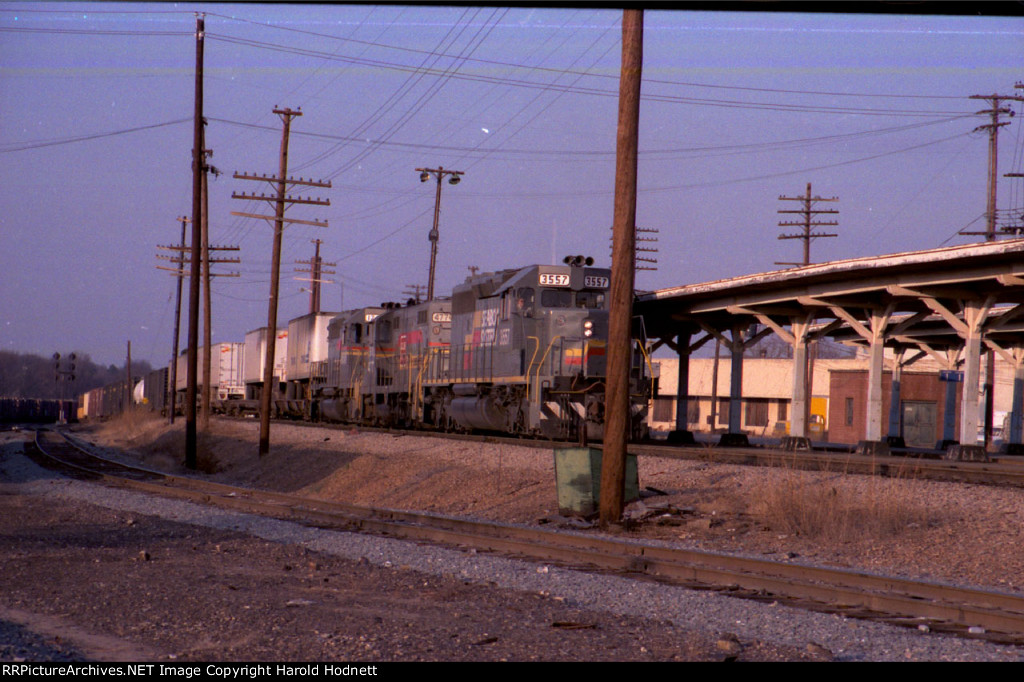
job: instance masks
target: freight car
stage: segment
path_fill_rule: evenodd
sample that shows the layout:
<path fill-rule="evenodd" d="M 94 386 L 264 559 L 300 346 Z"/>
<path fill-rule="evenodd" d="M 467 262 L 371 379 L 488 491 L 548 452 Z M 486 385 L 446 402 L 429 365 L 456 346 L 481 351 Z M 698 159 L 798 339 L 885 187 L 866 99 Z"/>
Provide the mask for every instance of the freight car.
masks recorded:
<path fill-rule="evenodd" d="M 54 423 L 62 420 L 75 422 L 77 413 L 76 402 L 70 400 L 15 398 L 0 398 L 0 423 L 14 424 L 21 423 Z"/>

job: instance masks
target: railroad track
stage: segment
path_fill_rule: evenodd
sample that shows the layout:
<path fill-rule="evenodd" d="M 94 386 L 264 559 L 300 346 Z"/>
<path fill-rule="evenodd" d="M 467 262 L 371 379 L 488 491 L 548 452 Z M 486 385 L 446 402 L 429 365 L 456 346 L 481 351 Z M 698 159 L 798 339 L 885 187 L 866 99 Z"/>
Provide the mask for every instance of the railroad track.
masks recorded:
<path fill-rule="evenodd" d="M 914 480 L 931 480 L 1024 488 L 1024 458 L 1006 459 L 986 463 L 929 459 L 907 456 L 872 456 L 840 451 L 785 451 L 768 447 L 719 447 L 706 444 L 690 445 L 669 445 L 647 442 L 628 444 L 628 452 L 635 455 L 754 466 L 771 466 L 852 474 L 875 475 Z M 549 449 L 573 444 L 567 442 L 496 435 L 462 434 L 427 430 L 408 430 L 312 422 L 289 421 L 290 424 L 319 428 L 348 430 L 356 427 L 361 431 L 388 433 L 403 433 L 419 436 Z M 601 449 L 600 442 L 590 446 Z"/>
<path fill-rule="evenodd" d="M 810 609 L 1024 646 L 1024 595 L 982 590 L 839 569 L 817 567 L 689 550 L 599 536 L 483 522 L 433 514 L 364 507 L 225 485 L 124 465 L 101 457 L 88 445 L 52 431 L 38 431 L 33 456 L 74 475 L 122 487 L 329 528 L 368 532 L 397 538 L 469 548 L 586 569 L 612 571 L 703 589 L 719 590 L 740 597 L 779 602 Z"/>

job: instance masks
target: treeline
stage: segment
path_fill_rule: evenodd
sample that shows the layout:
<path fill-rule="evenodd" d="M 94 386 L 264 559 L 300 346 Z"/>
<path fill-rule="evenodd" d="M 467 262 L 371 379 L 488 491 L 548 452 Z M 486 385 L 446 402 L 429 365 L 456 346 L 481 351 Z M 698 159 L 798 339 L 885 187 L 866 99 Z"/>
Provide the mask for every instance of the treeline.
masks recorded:
<path fill-rule="evenodd" d="M 51 357 L 0 350 L 0 397 L 48 399 L 71 399 L 92 389 L 120 381 L 126 378 L 125 368 L 112 365 L 105 367 L 93 363 L 87 354 L 76 352 L 74 379 L 57 381 L 57 362 Z M 148 361 L 132 362 L 132 374 L 137 380 L 152 370 Z M 71 364 L 69 358 L 65 356 L 60 359 L 60 370 L 69 372 Z"/>

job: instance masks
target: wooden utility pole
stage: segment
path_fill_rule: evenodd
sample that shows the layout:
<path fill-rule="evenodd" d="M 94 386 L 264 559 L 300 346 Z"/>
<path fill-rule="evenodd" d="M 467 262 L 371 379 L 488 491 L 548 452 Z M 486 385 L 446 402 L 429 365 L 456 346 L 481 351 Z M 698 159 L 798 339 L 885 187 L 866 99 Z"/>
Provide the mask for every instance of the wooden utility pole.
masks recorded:
<path fill-rule="evenodd" d="M 201 258 L 201 204 L 202 184 L 201 179 L 204 174 L 203 149 L 203 48 L 205 31 L 203 14 L 197 12 L 196 43 L 195 98 L 193 148 L 193 185 L 191 263 L 198 264 Z M 199 267 L 192 267 L 190 277 L 188 352 L 185 416 L 186 422 L 185 467 L 191 469 L 197 468 L 196 397 L 197 383 L 197 358 L 200 275 Z"/>
<path fill-rule="evenodd" d="M 419 284 L 407 284 L 405 290 L 403 291 L 403 295 L 407 295 L 413 298 L 416 303 L 422 302 L 422 298 L 424 286 Z"/>
<path fill-rule="evenodd" d="M 622 31 L 622 55 L 619 102 L 611 280 L 604 439 L 599 506 L 600 523 L 605 526 L 620 521 L 623 512 L 626 450 L 631 424 L 629 375 L 630 371 L 632 304 L 634 292 L 638 126 L 642 68 L 643 10 L 623 10 Z"/>
<path fill-rule="evenodd" d="M 172 271 L 178 279 L 176 313 L 172 356 L 170 368 L 168 397 L 170 408 L 170 423 L 173 424 L 177 374 L 178 342 L 179 335 L 178 326 L 180 315 L 181 291 L 182 281 L 185 276 L 191 276 L 191 269 L 185 272 L 184 265 L 190 263 L 189 250 L 185 243 L 185 223 L 189 219 L 182 217 L 182 234 L 180 246 L 158 245 L 158 249 L 176 252 L 173 256 L 156 255 L 158 258 L 165 259 L 177 265 L 172 268 L 157 265 L 157 269 Z M 239 272 L 225 273 L 214 273 L 209 271 L 210 264 L 230 263 L 236 264 L 241 261 L 237 258 L 211 258 L 208 252 L 225 251 L 239 251 L 239 246 L 212 246 L 208 244 L 204 229 L 202 265 L 204 282 L 202 286 L 206 293 L 204 306 L 205 328 L 209 330 L 211 326 L 210 293 L 211 289 L 210 283 L 212 278 L 223 276 L 238 277 Z M 205 429 L 208 418 L 209 402 L 205 397 L 202 401 L 205 410 L 201 409 L 200 426 Z M 204 361 L 203 386 L 210 386 L 210 361 L 208 357 Z M 208 331 L 203 348 L 207 349 L 211 347 Z M 203 394 L 209 396 L 209 390 L 204 388 Z M 208 350 L 204 355 L 209 356 Z"/>
<path fill-rule="evenodd" d="M 652 228 L 635 227 L 635 252 L 634 267 L 635 271 L 657 271 L 657 258 L 651 256 L 639 254 L 657 254 L 659 250 L 656 246 L 648 246 L 658 243 L 658 236 L 641 236 L 644 235 L 655 235 L 659 234 L 660 230 Z M 614 248 L 610 244 L 610 251 Z M 613 242 L 612 237 L 609 242 Z"/>
<path fill-rule="evenodd" d="M 204 328 L 202 391 L 199 426 L 205 433 L 209 428 L 211 393 L 211 310 L 212 302 L 210 283 L 209 233 L 208 224 L 208 173 L 212 167 L 207 164 L 207 158 L 212 155 L 212 151 L 206 149 L 205 140 L 205 118 L 201 135 L 203 152 L 202 156 L 203 166 L 201 178 L 202 210 L 201 230 L 202 238 L 202 284 L 204 303 Z"/>
<path fill-rule="evenodd" d="M 234 179 L 265 181 L 277 189 L 274 196 L 239 193 L 233 193 L 232 198 L 238 199 L 267 201 L 275 206 L 275 216 L 232 211 L 232 215 L 255 218 L 273 221 L 274 228 L 271 279 L 268 312 L 267 336 L 263 388 L 261 396 L 261 424 L 259 448 L 259 456 L 268 454 L 272 397 L 276 390 L 273 373 L 277 324 L 277 306 L 279 286 L 282 237 L 285 222 L 322 227 L 328 227 L 327 221 L 311 221 L 285 218 L 285 205 L 302 204 L 330 206 L 329 199 L 291 197 L 287 193 L 289 186 L 310 186 L 331 188 L 330 181 L 287 178 L 288 158 L 288 144 L 291 120 L 303 113 L 299 110 L 274 108 L 273 112 L 281 118 L 283 126 L 280 154 L 279 172 L 278 176 L 234 174 Z"/>
<path fill-rule="evenodd" d="M 174 424 L 177 371 L 177 364 L 180 330 L 182 284 L 184 276 L 184 254 L 186 250 L 186 223 L 190 222 L 186 216 L 179 217 L 181 224 L 180 247 L 158 246 L 158 248 L 179 251 L 176 261 L 178 265 L 174 268 L 168 268 L 157 265 L 158 269 L 170 270 L 176 273 L 176 299 L 175 314 L 172 344 L 172 355 L 169 367 L 169 374 L 167 394 L 167 403 L 169 424 Z M 158 259 L 165 257 L 158 255 Z"/>
<path fill-rule="evenodd" d="M 986 241 L 994 241 L 996 237 L 996 227 L 997 211 L 996 207 L 998 162 L 998 129 L 1010 123 L 998 121 L 1001 114 L 1014 115 L 1011 108 L 999 105 L 1004 101 L 1024 101 L 1024 97 L 994 94 L 989 96 L 973 95 L 969 99 L 982 99 L 991 103 L 991 109 L 978 111 L 977 114 L 989 114 L 991 123 L 975 127 L 974 132 L 987 130 L 989 134 L 986 228 L 984 232 L 960 231 L 965 235 L 983 235 Z M 994 411 L 995 361 L 995 352 L 989 348 L 987 355 L 985 384 L 983 388 L 985 402 L 984 407 L 985 413 L 983 437 L 985 447 L 988 447 L 992 439 Z M 961 439 L 967 443 L 973 443 L 968 434 L 961 434 Z"/>
<path fill-rule="evenodd" d="M 984 235 L 986 241 L 994 241 L 996 237 L 996 221 L 997 211 L 996 207 L 998 154 L 998 132 L 999 128 L 1009 125 L 1009 122 L 1000 122 L 999 118 L 1001 114 L 1012 116 L 1014 112 L 1009 107 L 999 105 L 1005 101 L 1024 101 L 1024 97 L 1016 95 L 998 95 L 994 94 L 989 96 L 976 95 L 970 96 L 970 99 L 983 99 L 991 102 L 991 108 L 976 112 L 976 114 L 988 114 L 991 120 L 989 124 L 976 127 L 973 132 L 987 130 L 989 135 L 988 174 L 986 222 L 986 228 L 984 232 L 961 231 L 965 235 Z"/>
<path fill-rule="evenodd" d="M 127 385 L 127 398 L 123 412 L 127 413 L 131 410 L 133 403 L 133 392 L 134 387 L 132 382 L 131 355 L 131 343 L 128 339 L 127 344 L 126 375 Z"/>
<path fill-rule="evenodd" d="M 781 214 L 797 214 L 802 215 L 803 219 L 799 221 L 779 222 L 779 227 L 787 227 L 794 226 L 803 228 L 802 232 L 795 234 L 785 234 L 779 235 L 778 239 L 801 239 L 803 243 L 803 263 L 787 262 L 776 262 L 777 265 L 790 265 L 797 266 L 810 264 L 810 244 L 813 239 L 835 237 L 839 235 L 832 233 L 814 233 L 814 227 L 837 226 L 837 221 L 816 221 L 815 217 L 822 214 L 839 214 L 837 209 L 815 209 L 814 206 L 819 202 L 838 202 L 838 197 L 825 198 L 811 195 L 811 185 L 809 181 L 806 186 L 806 192 L 804 196 L 793 197 L 779 196 L 779 201 L 799 201 L 803 203 L 802 208 L 794 210 L 777 210 Z"/>
<path fill-rule="evenodd" d="M 324 275 L 337 273 L 332 270 L 325 270 L 323 266 L 335 267 L 338 263 L 330 262 L 323 262 L 320 256 L 320 246 L 322 242 L 318 238 L 310 241 L 315 244 L 315 253 L 314 258 L 308 261 L 295 261 L 296 264 L 310 265 L 310 270 L 298 269 L 294 272 L 307 273 L 311 275 L 310 279 L 295 278 L 299 280 L 311 282 L 310 297 L 310 314 L 319 313 L 321 309 L 321 283 L 333 283 L 332 280 L 323 279 Z"/>
<path fill-rule="evenodd" d="M 439 236 L 438 230 L 442 180 L 444 176 L 449 175 L 449 184 L 454 185 L 458 184 L 464 172 L 460 171 L 447 170 L 440 166 L 436 169 L 424 168 L 416 168 L 420 173 L 421 182 L 426 182 L 432 176 L 436 176 L 436 190 L 433 227 L 429 234 L 429 239 L 431 243 L 431 253 L 427 294 L 427 301 L 433 300 L 437 247 Z"/>

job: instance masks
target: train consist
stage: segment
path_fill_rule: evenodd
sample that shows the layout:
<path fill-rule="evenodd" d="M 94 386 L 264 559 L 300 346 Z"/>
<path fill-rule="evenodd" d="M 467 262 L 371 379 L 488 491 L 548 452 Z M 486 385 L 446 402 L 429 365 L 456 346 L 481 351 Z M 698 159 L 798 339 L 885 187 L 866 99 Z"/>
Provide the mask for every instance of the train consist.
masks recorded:
<path fill-rule="evenodd" d="M 39 423 L 51 423 L 63 421 L 75 420 L 75 402 L 71 400 L 12 398 L 0 398 L 0 424 Z"/>
<path fill-rule="evenodd" d="M 610 270 L 591 267 L 592 260 L 573 256 L 563 265 L 538 265 L 474 275 L 455 288 L 450 297 L 424 302 L 390 303 L 336 313 L 312 313 L 291 321 L 287 330 L 277 330 L 272 404 L 276 415 L 310 420 L 431 427 L 447 430 L 476 430 L 561 439 L 603 438 Z M 267 329 L 247 333 L 244 344 L 221 344 L 216 356 L 232 360 L 213 364 L 218 397 L 214 408 L 230 413 L 256 412 L 264 386 L 262 381 Z M 646 436 L 646 416 L 651 384 L 649 363 L 642 346 L 636 344 L 631 365 L 631 422 L 633 438 Z M 183 373 L 179 368 L 177 387 L 183 395 Z M 245 358 L 240 368 L 233 358 Z"/>

